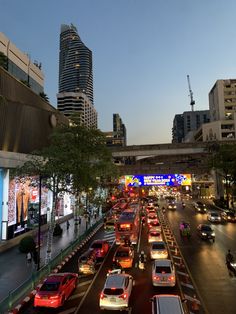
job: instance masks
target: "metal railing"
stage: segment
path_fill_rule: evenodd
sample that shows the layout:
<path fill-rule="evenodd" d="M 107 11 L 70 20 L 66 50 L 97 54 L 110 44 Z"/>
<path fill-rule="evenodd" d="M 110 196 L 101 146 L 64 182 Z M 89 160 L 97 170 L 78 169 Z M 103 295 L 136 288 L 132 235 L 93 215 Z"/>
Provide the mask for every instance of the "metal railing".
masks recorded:
<path fill-rule="evenodd" d="M 32 273 L 31 277 L 24 282 L 17 288 L 9 292 L 9 294 L 6 298 L 1 301 L 0 306 L 0 314 L 4 314 L 8 312 L 15 305 L 27 295 L 30 291 L 34 290 L 41 280 L 49 274 L 50 274 L 52 270 L 62 262 L 66 256 L 67 256 L 97 227 L 104 219 L 100 219 L 93 225 L 89 228 L 80 236 L 75 240 L 67 247 L 64 249 L 47 264 L 42 267 L 39 271 Z"/>

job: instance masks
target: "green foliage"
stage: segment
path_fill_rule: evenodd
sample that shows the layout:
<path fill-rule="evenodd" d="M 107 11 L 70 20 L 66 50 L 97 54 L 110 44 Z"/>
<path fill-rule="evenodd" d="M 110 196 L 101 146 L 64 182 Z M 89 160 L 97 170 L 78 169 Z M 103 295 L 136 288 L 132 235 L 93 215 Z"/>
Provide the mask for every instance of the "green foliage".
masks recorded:
<path fill-rule="evenodd" d="M 54 236 L 58 236 L 62 234 L 63 230 L 59 224 L 57 223 L 54 228 L 53 233 Z"/>
<path fill-rule="evenodd" d="M 35 250 L 36 246 L 36 244 L 33 237 L 29 235 L 21 239 L 20 243 L 19 244 L 19 251 L 23 253 L 33 252 Z"/>
<path fill-rule="evenodd" d="M 47 102 L 49 102 L 49 99 L 46 93 L 42 92 L 40 92 L 39 96 L 45 100 Z"/>
<path fill-rule="evenodd" d="M 4 55 L 1 51 L 0 54 L 0 67 L 2 67 L 6 70 L 8 70 L 8 59 L 6 55 Z"/>

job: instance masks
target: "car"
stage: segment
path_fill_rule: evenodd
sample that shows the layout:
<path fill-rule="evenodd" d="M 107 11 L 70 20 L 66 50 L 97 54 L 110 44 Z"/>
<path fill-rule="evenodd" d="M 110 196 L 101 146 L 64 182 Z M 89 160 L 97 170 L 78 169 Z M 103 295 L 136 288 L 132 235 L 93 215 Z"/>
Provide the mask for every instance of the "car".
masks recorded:
<path fill-rule="evenodd" d="M 216 212 L 209 212 L 207 216 L 208 221 L 209 221 L 213 223 L 220 223 L 222 220 L 220 213 Z"/>
<path fill-rule="evenodd" d="M 154 220 L 156 221 L 151 221 L 148 225 L 148 229 L 151 230 L 149 229 L 155 230 L 161 232 L 161 226 L 158 220 Z"/>
<path fill-rule="evenodd" d="M 44 281 L 41 287 L 37 289 L 34 299 L 34 307 L 44 307 L 57 308 L 63 306 L 64 302 L 68 299 L 77 285 L 78 278 L 78 274 L 74 273 L 59 273 L 55 274 L 50 274 Z"/>
<path fill-rule="evenodd" d="M 151 259 L 166 259 L 168 258 L 168 254 L 167 247 L 164 241 L 158 241 L 150 243 L 150 255 Z"/>
<path fill-rule="evenodd" d="M 200 201 L 197 201 L 193 203 L 193 205 L 196 211 L 200 213 L 205 213 L 207 212 L 207 208 L 205 204 Z"/>
<path fill-rule="evenodd" d="M 128 274 L 121 273 L 123 274 L 112 274 L 107 276 L 104 286 L 100 294 L 99 303 L 100 309 L 103 310 L 127 310 L 129 306 L 129 302 L 132 291 L 133 285 L 134 284 L 133 277 Z"/>
<path fill-rule="evenodd" d="M 162 236 L 161 231 L 158 231 L 154 229 L 150 229 L 148 232 L 148 243 L 154 242 L 161 241 L 163 240 Z"/>
<path fill-rule="evenodd" d="M 118 262 L 122 268 L 131 268 L 133 263 L 134 257 L 134 252 L 133 248 L 128 246 L 124 246 L 120 245 L 116 250 L 113 258 L 113 262 Z"/>
<path fill-rule="evenodd" d="M 146 210 L 147 215 L 152 213 L 155 214 L 156 214 L 156 210 L 154 206 L 148 206 L 147 205 Z"/>
<path fill-rule="evenodd" d="M 174 287 L 176 283 L 176 278 L 175 269 L 174 265 L 172 261 L 168 259 L 157 259 L 159 260 L 155 260 L 152 267 L 152 282 L 153 286 L 167 286 Z"/>
<path fill-rule="evenodd" d="M 96 271 L 96 267 L 97 263 L 96 254 L 94 250 L 93 249 L 89 249 L 79 257 L 78 262 L 78 272 L 81 274 L 89 275 L 90 274 L 94 274 Z"/>
<path fill-rule="evenodd" d="M 214 243 L 215 239 L 215 233 L 213 229 L 212 229 L 210 225 L 206 224 L 200 224 L 199 226 L 198 224 L 197 231 L 198 235 L 203 239 L 209 239 L 213 241 Z"/>
<path fill-rule="evenodd" d="M 181 299 L 179 295 L 163 294 L 159 295 L 155 295 L 151 298 L 152 306 L 152 314 L 167 314 L 165 313 L 174 314 L 185 314 L 189 313 L 186 306 L 182 300 Z"/>
<path fill-rule="evenodd" d="M 147 223 L 149 224 L 153 221 L 158 221 L 158 218 L 156 213 L 149 213 L 147 216 Z"/>
<path fill-rule="evenodd" d="M 236 215 L 234 211 L 230 210 L 225 210 L 227 211 L 224 211 L 226 215 L 228 223 L 229 222 L 236 222 Z"/>
<path fill-rule="evenodd" d="M 176 201 L 174 200 L 168 200 L 167 205 L 167 209 L 176 209 L 177 208 Z"/>
<path fill-rule="evenodd" d="M 104 258 L 108 252 L 110 246 L 108 242 L 106 240 L 102 240 L 98 239 L 99 240 L 94 240 L 91 245 L 90 248 L 94 250 L 96 255 L 96 257 L 98 261 L 104 259 Z"/>
<path fill-rule="evenodd" d="M 106 220 L 104 223 L 104 230 L 107 232 L 114 231 L 115 229 L 115 219 L 108 219 L 110 220 Z"/>

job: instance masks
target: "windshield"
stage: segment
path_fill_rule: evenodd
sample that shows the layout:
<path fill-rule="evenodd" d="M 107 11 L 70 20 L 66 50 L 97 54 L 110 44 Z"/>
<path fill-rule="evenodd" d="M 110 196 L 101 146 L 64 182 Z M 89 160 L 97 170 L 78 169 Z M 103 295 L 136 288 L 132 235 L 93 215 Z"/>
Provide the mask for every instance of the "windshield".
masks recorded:
<path fill-rule="evenodd" d="M 128 251 L 117 251 L 116 256 L 117 257 L 128 257 L 129 255 Z"/>
<path fill-rule="evenodd" d="M 50 282 L 46 283 L 48 282 L 44 283 L 40 289 L 40 291 L 58 291 L 60 284 L 60 282 L 52 282 L 48 283 Z"/>
<path fill-rule="evenodd" d="M 152 249 L 155 250 L 164 250 L 165 249 L 165 245 L 162 243 L 155 243 L 152 245 Z"/>
<path fill-rule="evenodd" d="M 202 228 L 202 231 L 212 231 L 211 227 L 209 226 L 202 226 L 201 230 Z"/>
<path fill-rule="evenodd" d="M 171 268 L 168 266 L 156 266 L 155 272 L 161 274 L 167 274 L 171 273 Z"/>

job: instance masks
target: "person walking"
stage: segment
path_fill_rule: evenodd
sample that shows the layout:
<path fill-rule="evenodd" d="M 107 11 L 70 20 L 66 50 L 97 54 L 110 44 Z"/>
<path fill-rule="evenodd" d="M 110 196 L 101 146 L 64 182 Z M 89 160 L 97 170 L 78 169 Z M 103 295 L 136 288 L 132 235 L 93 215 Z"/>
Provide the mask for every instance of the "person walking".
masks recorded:
<path fill-rule="evenodd" d="M 30 265 L 32 261 L 32 256 L 31 252 L 29 252 L 26 254 L 27 264 Z"/>
<path fill-rule="evenodd" d="M 68 219 L 66 223 L 67 229 L 68 230 L 70 226 L 70 224 Z"/>

